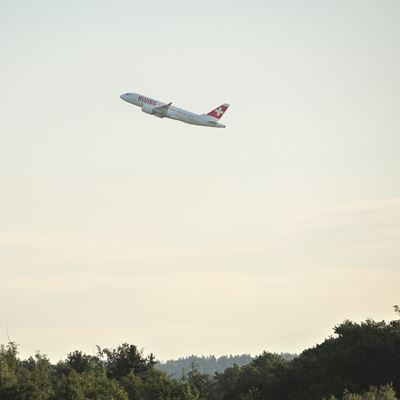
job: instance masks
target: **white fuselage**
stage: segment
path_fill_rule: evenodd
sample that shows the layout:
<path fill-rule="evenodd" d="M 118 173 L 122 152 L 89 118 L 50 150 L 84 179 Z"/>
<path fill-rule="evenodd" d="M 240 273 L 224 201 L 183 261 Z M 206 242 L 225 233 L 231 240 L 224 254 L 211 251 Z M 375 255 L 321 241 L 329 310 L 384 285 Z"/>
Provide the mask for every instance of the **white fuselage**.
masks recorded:
<path fill-rule="evenodd" d="M 181 121 L 190 124 L 212 127 L 225 128 L 225 125 L 219 123 L 216 119 L 205 114 L 200 115 L 168 104 L 136 93 L 127 93 L 120 96 L 120 98 L 127 102 L 142 108 L 142 111 L 160 118 L 168 118 Z"/>

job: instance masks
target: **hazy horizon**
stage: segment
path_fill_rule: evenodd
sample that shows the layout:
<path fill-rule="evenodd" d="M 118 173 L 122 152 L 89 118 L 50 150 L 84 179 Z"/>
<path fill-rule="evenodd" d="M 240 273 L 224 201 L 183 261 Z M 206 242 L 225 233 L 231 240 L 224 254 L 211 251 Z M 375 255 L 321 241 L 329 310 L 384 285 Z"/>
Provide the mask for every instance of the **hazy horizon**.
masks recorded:
<path fill-rule="evenodd" d="M 258 354 L 263 351 L 298 353 L 332 335 L 334 326 L 344 320 L 395 319 L 392 306 L 399 303 L 400 275 L 400 73 L 400 3 L 396 1 L 251 1 L 235 5 L 227 1 L 197 3 L 118 1 L 4 1 L 0 2 L 1 77 L 0 148 L 0 343 L 7 343 L 7 332 L 25 356 L 40 350 L 55 361 L 76 349 L 92 354 L 96 345 L 110 348 L 126 341 L 163 360 L 190 355 Z M 201 114 L 225 102 L 232 104 L 222 119 L 227 129 L 209 129 L 151 117 L 118 97 L 131 90 Z"/>

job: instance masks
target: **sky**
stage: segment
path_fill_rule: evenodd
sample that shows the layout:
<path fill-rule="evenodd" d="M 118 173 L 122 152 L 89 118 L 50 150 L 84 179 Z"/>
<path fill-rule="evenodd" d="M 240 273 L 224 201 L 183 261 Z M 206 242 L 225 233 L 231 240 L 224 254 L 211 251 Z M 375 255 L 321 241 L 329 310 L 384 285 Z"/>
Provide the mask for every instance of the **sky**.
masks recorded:
<path fill-rule="evenodd" d="M 127 341 L 162 360 L 190 355 L 257 354 L 265 351 L 298 353 L 325 340 L 343 320 L 394 319 L 393 304 L 400 304 L 400 23 L 399 0 L 205 1 L 69 0 L 0 0 L 0 342 L 15 341 L 24 357 L 40 351 L 56 361 L 77 349 L 93 354 L 97 345 L 111 348 Z M 139 93 L 197 113 L 205 113 L 225 102 L 232 104 L 222 120 L 227 129 L 210 129 L 152 117 L 118 98 L 124 92 Z"/>

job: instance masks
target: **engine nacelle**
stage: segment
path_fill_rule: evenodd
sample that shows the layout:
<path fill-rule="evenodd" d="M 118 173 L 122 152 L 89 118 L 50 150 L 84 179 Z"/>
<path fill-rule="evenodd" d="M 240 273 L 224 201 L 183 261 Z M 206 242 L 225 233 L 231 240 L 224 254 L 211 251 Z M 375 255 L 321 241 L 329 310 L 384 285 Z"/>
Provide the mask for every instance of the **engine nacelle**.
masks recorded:
<path fill-rule="evenodd" d="M 156 113 L 155 107 L 147 104 L 144 104 L 142 107 L 142 111 L 151 115 L 157 114 Z"/>

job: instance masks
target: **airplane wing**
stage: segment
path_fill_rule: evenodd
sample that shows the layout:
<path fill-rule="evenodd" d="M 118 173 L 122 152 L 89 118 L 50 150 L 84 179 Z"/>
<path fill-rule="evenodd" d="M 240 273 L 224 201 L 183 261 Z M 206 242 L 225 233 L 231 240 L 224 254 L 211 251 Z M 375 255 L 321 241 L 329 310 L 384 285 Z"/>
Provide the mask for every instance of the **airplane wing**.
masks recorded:
<path fill-rule="evenodd" d="M 167 115 L 168 110 L 172 103 L 172 102 L 169 103 L 161 106 L 155 107 L 155 110 L 158 115 L 163 116 L 163 117 Z"/>

